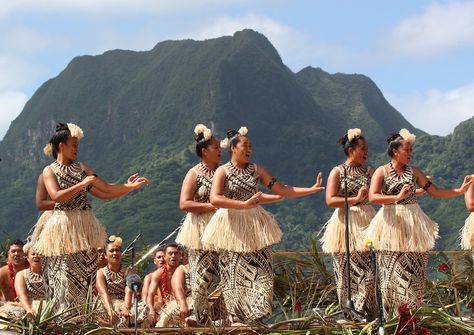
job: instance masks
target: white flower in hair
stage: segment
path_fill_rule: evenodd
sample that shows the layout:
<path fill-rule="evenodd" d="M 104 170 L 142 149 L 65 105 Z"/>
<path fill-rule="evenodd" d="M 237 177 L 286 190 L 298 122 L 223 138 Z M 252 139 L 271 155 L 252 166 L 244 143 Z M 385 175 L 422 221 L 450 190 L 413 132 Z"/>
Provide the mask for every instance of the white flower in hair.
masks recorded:
<path fill-rule="evenodd" d="M 208 128 L 206 128 L 203 134 L 204 138 L 206 141 L 210 139 L 212 136 L 212 131 Z"/>
<path fill-rule="evenodd" d="M 224 149 L 227 148 L 228 148 L 229 143 L 229 139 L 227 137 L 225 138 L 224 139 L 220 141 L 220 147 Z"/>
<path fill-rule="evenodd" d="M 408 131 L 408 130 L 404 128 L 399 131 L 400 136 L 405 140 L 411 143 L 412 144 L 414 143 L 416 139 L 416 135 L 413 134 Z"/>
<path fill-rule="evenodd" d="M 352 128 L 354 129 L 349 129 L 347 132 L 348 140 L 351 141 L 356 137 L 361 135 L 361 130 L 358 128 Z"/>
<path fill-rule="evenodd" d="M 78 126 L 75 124 L 71 123 L 67 123 L 68 128 L 70 132 L 71 136 L 76 138 L 79 140 L 83 138 L 84 136 L 83 130 Z"/>
<path fill-rule="evenodd" d="M 242 136 L 246 136 L 248 132 L 248 128 L 244 126 L 242 126 L 238 131 L 238 133 Z"/>
<path fill-rule="evenodd" d="M 53 144 L 49 143 L 43 148 L 43 153 L 47 156 L 52 156 L 52 145 Z"/>
<path fill-rule="evenodd" d="M 212 131 L 204 125 L 202 124 L 197 124 L 195 127 L 194 131 L 196 135 L 204 134 L 203 135 L 203 137 L 205 141 L 209 140 L 212 136 Z"/>

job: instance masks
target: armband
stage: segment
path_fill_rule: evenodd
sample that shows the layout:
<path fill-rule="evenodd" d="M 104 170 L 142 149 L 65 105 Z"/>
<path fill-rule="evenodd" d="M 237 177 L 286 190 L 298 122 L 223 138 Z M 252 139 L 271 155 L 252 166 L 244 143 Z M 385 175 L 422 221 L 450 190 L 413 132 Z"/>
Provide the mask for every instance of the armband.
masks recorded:
<path fill-rule="evenodd" d="M 432 184 L 432 183 L 429 179 L 426 184 L 421 188 L 426 191 L 427 191 L 427 190 Z"/>
<path fill-rule="evenodd" d="M 267 188 L 271 190 L 271 189 L 277 181 L 277 179 L 273 177 L 270 181 L 267 186 Z"/>

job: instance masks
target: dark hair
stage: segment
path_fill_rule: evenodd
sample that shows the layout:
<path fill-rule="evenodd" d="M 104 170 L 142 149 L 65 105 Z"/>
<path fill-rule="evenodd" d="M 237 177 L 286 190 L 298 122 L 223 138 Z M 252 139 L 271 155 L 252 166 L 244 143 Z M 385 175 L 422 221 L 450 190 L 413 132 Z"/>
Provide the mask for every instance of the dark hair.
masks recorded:
<path fill-rule="evenodd" d="M 228 146 L 230 152 L 232 148 L 234 148 L 240 141 L 240 137 L 241 137 L 240 133 L 236 130 L 232 129 L 228 131 L 227 130 L 226 137 L 229 139 Z"/>
<path fill-rule="evenodd" d="M 12 241 L 8 244 L 8 248 L 7 250 L 9 251 L 11 247 L 11 246 L 16 245 L 21 247 L 22 248 L 23 248 L 25 244 L 23 241 L 16 239 L 18 240 L 14 240 Z"/>
<path fill-rule="evenodd" d="M 214 136 L 212 136 L 207 140 L 205 140 L 204 135 L 204 133 L 202 132 L 195 137 L 196 144 L 195 151 L 198 157 L 202 158 L 202 150 L 210 145 Z"/>
<path fill-rule="evenodd" d="M 178 244 L 174 243 L 170 243 L 166 245 L 164 249 L 165 254 L 167 250 L 167 249 L 171 247 L 178 249 L 179 249 L 179 248 Z"/>
<path fill-rule="evenodd" d="M 338 142 L 342 147 L 346 156 L 349 156 L 349 148 L 352 148 L 353 150 L 357 147 L 359 139 L 360 140 L 364 140 L 365 142 L 365 138 L 361 135 L 360 135 L 353 137 L 351 141 L 349 141 L 347 133 L 345 135 L 338 140 Z"/>
<path fill-rule="evenodd" d="M 59 149 L 59 144 L 62 143 L 66 143 L 68 139 L 71 135 L 70 131 L 67 125 L 68 124 L 60 123 L 56 125 L 56 128 L 55 133 L 52 137 L 49 142 L 51 144 L 52 148 L 52 155 L 56 160 Z"/>
<path fill-rule="evenodd" d="M 163 252 L 164 254 L 164 248 L 163 247 L 159 247 L 155 252 L 154 255 L 156 258 L 156 254 L 159 252 Z"/>
<path fill-rule="evenodd" d="M 387 139 L 388 146 L 387 151 L 388 155 L 391 157 L 393 157 L 393 151 L 397 149 L 402 145 L 403 137 L 398 133 L 392 133 Z"/>

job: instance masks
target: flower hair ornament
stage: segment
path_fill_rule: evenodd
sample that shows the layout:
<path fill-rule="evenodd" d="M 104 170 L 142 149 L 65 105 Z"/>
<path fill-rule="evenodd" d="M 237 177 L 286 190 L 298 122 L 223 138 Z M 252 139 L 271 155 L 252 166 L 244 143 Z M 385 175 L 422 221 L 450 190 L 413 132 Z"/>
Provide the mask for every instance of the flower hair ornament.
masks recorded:
<path fill-rule="evenodd" d="M 416 135 L 413 134 L 408 131 L 408 130 L 404 128 L 399 131 L 399 135 L 405 140 L 412 144 L 414 143 L 416 139 Z"/>
<path fill-rule="evenodd" d="M 201 133 L 205 141 L 209 140 L 212 136 L 213 135 L 211 130 L 204 125 L 202 124 L 197 124 L 195 127 L 194 131 L 197 136 L 199 136 Z"/>
<path fill-rule="evenodd" d="M 352 128 L 354 129 L 348 129 L 347 134 L 348 141 L 350 142 L 356 137 L 361 136 L 362 132 L 361 133 L 361 129 L 357 128 Z"/>
<path fill-rule="evenodd" d="M 121 247 L 122 243 L 122 239 L 121 238 L 114 235 L 112 235 L 108 238 L 107 242 L 109 243 L 113 243 L 115 246 L 120 247 Z"/>
<path fill-rule="evenodd" d="M 248 128 L 244 126 L 240 127 L 236 134 L 235 134 L 230 138 L 227 137 L 222 140 L 221 140 L 220 144 L 221 148 L 228 148 L 230 140 L 231 139 L 236 136 L 246 136 L 248 132 Z"/>
<path fill-rule="evenodd" d="M 84 137 L 84 133 L 82 129 L 78 126 L 75 124 L 71 123 L 67 123 L 67 127 L 69 130 L 71 138 L 72 137 L 74 137 L 80 140 Z M 43 153 L 47 156 L 52 156 L 53 152 L 52 145 L 49 141 L 43 149 Z"/>

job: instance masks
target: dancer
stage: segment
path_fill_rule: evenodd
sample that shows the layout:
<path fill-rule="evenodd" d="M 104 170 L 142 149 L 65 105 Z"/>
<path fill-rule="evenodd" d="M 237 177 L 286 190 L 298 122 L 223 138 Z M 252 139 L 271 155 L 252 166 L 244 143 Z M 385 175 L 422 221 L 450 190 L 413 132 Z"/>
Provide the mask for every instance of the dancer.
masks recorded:
<path fill-rule="evenodd" d="M 73 124 L 61 124 L 56 125 L 56 131 L 45 148 L 45 153 L 54 157 L 55 161 L 43 170 L 43 177 L 47 192 L 55 204 L 54 210 L 48 220 L 42 224 L 38 223 L 32 238 L 32 242 L 36 251 L 44 256 L 45 280 L 47 299 L 56 301 L 55 311 L 62 311 L 72 308 L 69 314 L 63 314 L 63 321 L 68 318 L 73 322 L 72 316 L 79 315 L 83 309 L 78 307 L 85 304 L 89 287 L 94 284 L 97 264 L 97 248 L 102 246 L 106 236 L 104 229 L 95 217 L 87 200 L 88 191 L 95 196 L 97 191 L 108 193 L 110 198 L 120 197 L 148 183 L 147 179 L 142 177 L 137 178 L 131 183 L 112 185 L 105 182 L 96 176 L 89 166 L 75 162 L 78 152 L 78 142 L 83 136 L 82 129 Z"/>
<path fill-rule="evenodd" d="M 37 309 L 41 301 L 46 299 L 41 270 L 41 257 L 32 247 L 31 243 L 27 243 L 23 248 L 25 254 L 27 254 L 30 267 L 23 270 L 18 273 L 15 278 L 15 289 L 18 295 L 20 304 L 25 310 L 26 312 L 36 316 Z"/>
<path fill-rule="evenodd" d="M 247 136 L 247 127 L 241 127 L 239 131 L 231 130 L 227 133 L 227 137 L 221 143 L 221 147 L 229 147 L 231 158 L 229 162 L 218 168 L 214 176 L 210 199 L 212 205 L 219 208 L 214 215 L 205 230 L 203 236 L 202 241 L 204 248 L 220 252 L 219 266 L 223 290 L 223 296 L 227 310 L 234 324 L 255 321 L 272 314 L 273 287 L 273 271 L 271 246 L 280 241 L 282 233 L 272 215 L 267 212 L 259 205 L 278 201 L 285 197 L 294 197 L 312 194 L 324 189 L 321 185 L 322 180 L 321 173 L 317 176 L 316 182 L 312 187 L 306 188 L 294 187 L 281 184 L 264 168 L 250 162 L 252 150 L 251 143 Z M 263 184 L 275 194 L 264 194 L 258 191 L 258 183 Z"/>
<path fill-rule="evenodd" d="M 461 247 L 466 250 L 474 251 L 474 182 L 465 194 L 465 201 L 466 207 L 470 214 L 466 220 L 463 228 L 461 234 Z M 474 174 L 470 177 L 474 178 Z"/>
<path fill-rule="evenodd" d="M 349 228 L 351 296 L 355 309 L 369 319 L 375 316 L 375 305 L 374 276 L 371 266 L 369 253 L 364 244 L 364 232 L 375 214 L 374 208 L 368 204 L 368 192 L 373 169 L 365 167 L 368 154 L 368 146 L 359 128 L 349 129 L 339 141 L 347 158 L 344 163 L 333 168 L 328 178 L 326 194 L 326 203 L 328 207 L 336 208 L 333 214 L 325 226 L 325 231 L 321 240 L 323 252 L 330 253 L 333 258 L 333 264 L 339 303 L 342 308 L 346 306 L 348 299 L 347 275 L 346 268 L 347 262 L 345 240 L 345 212 L 344 208 L 345 200 L 344 195 L 347 190 L 347 201 L 349 205 Z"/>
<path fill-rule="evenodd" d="M 388 144 L 388 153 L 391 159 L 389 163 L 378 168 L 373 175 L 369 192 L 369 201 L 374 204 L 383 205 L 369 225 L 366 235 L 380 252 L 378 259 L 378 268 L 380 272 L 381 288 L 386 317 L 390 311 L 396 311 L 400 305 L 406 304 L 411 308 L 418 307 L 423 304 L 427 271 L 428 251 L 433 249 L 438 233 L 438 225 L 429 218 L 418 205 L 415 193 L 417 184 L 428 192 L 431 197 L 444 198 L 457 196 L 466 192 L 472 182 L 471 177 L 466 177 L 460 188 L 454 189 L 442 189 L 435 186 L 422 171 L 409 165 L 412 157 L 412 146 L 416 137 L 407 130 L 402 128 L 399 133 L 391 135 L 387 140 Z"/>
<path fill-rule="evenodd" d="M 202 161 L 189 170 L 182 184 L 180 200 L 180 209 L 188 212 L 176 239 L 177 243 L 185 246 L 188 250 L 190 272 L 193 274 L 191 278 L 191 286 L 192 298 L 194 302 L 197 321 L 203 324 L 210 320 L 219 319 L 226 316 L 222 309 L 216 308 L 209 311 L 208 295 L 216 290 L 219 283 L 218 253 L 211 250 L 204 250 L 201 241 L 203 232 L 216 209 L 209 201 L 209 197 L 214 174 L 219 164 L 221 151 L 218 140 L 214 137 L 210 129 L 201 124 L 195 126 L 196 154 Z M 218 303 L 213 305 L 217 307 L 223 305 Z"/>

